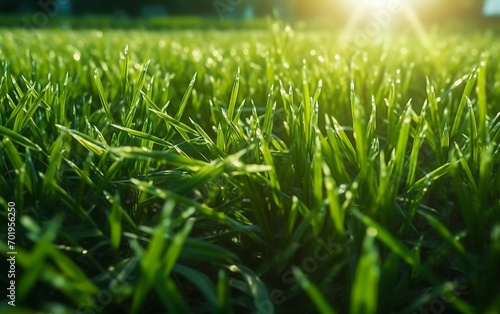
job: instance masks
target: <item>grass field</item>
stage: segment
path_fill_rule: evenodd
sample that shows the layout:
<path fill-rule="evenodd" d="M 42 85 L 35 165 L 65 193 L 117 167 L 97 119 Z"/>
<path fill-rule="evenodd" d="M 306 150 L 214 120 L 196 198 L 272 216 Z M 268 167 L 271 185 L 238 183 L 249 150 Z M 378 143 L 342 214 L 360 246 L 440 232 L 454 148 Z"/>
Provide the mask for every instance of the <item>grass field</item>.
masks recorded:
<path fill-rule="evenodd" d="M 374 38 L 362 48 L 349 39 L 327 31 L 295 31 L 276 21 L 267 30 L 223 31 L 38 30 L 31 33 L 18 29 L 0 29 L 0 178 L 1 234 L 16 234 L 12 242 L 2 236 L 0 250 L 6 260 L 15 249 L 15 278 L 7 277 L 8 267 L 1 276 L 4 290 L 15 279 L 15 308 L 3 302 L 1 313 L 328 313 L 500 313 L 500 37 L 484 31 L 456 34 L 432 30 L 423 41 L 412 34 L 395 34 Z"/>

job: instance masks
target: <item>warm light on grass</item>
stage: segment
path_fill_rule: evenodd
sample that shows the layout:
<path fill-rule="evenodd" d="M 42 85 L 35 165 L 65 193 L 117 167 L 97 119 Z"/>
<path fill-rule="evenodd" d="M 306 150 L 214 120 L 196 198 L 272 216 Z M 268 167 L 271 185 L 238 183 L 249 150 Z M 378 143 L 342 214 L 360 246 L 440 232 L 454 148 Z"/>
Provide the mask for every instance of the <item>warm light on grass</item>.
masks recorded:
<path fill-rule="evenodd" d="M 22 29 L 0 30 L 0 204 L 2 232 L 16 235 L 16 240 L 0 239 L 0 250 L 4 256 L 15 246 L 15 266 L 2 276 L 18 271 L 7 285 L 19 313 L 323 313 L 497 313 L 500 306 L 500 85 L 500 35 L 428 31 L 408 4 L 397 16 L 387 9 L 352 10 L 352 27 L 344 44 L 336 33 L 293 29 L 280 21 L 269 22 L 269 32 L 254 31 L 34 30 L 32 36 L 25 36 Z M 15 313 L 3 302 L 0 313 Z M 399 24 L 408 28 L 401 34 Z"/>

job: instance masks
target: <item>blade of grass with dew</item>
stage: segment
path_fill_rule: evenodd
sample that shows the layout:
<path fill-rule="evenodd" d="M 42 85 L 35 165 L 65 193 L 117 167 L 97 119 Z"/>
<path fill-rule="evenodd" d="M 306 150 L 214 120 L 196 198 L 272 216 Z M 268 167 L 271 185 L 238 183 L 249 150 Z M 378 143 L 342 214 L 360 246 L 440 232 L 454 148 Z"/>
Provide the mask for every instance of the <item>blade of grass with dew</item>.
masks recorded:
<path fill-rule="evenodd" d="M 415 191 L 421 190 L 424 186 L 435 181 L 446 174 L 450 172 L 452 165 L 451 163 L 447 163 L 427 174 L 422 178 L 415 182 L 408 191 L 408 193 Z"/>
<path fill-rule="evenodd" d="M 188 142 L 190 142 L 190 138 L 187 135 L 187 133 L 197 135 L 196 131 L 190 127 L 165 113 L 152 109 L 148 109 L 155 114 L 163 120 L 169 125 L 172 125 L 182 138 Z M 170 141 L 174 135 L 173 131 L 170 131 L 165 138 L 166 141 Z"/>
<path fill-rule="evenodd" d="M 171 152 L 152 150 L 144 148 L 130 146 L 128 147 L 114 147 L 109 149 L 110 152 L 115 155 L 120 157 L 134 160 L 135 159 L 150 159 L 169 164 L 170 165 L 181 167 L 185 167 L 193 171 L 197 171 L 205 167 L 209 166 L 209 164 L 205 162 L 197 160 L 190 159 L 180 155 Z"/>
<path fill-rule="evenodd" d="M 10 139 L 11 138 L 5 137 L 2 142 L 2 147 L 5 152 L 7 157 L 11 163 L 15 171 L 19 171 L 23 167 L 24 163 L 18 151 Z"/>
<path fill-rule="evenodd" d="M 7 126 L 13 125 L 12 126 L 15 132 L 19 132 L 20 130 L 20 122 L 15 122 L 23 119 L 25 115 L 24 109 L 31 101 L 32 96 L 33 92 L 33 87 L 30 89 L 25 93 L 21 94 L 23 96 L 22 97 L 19 101 L 18 105 L 16 107 L 15 103 L 10 96 L 11 95 L 7 95 L 7 98 L 12 107 L 15 107 L 6 123 L 6 127 Z"/>
<path fill-rule="evenodd" d="M 424 119 L 420 119 L 417 129 L 416 134 L 413 141 L 412 148 L 409 159 L 409 165 L 408 176 L 406 182 L 406 187 L 407 191 L 415 182 L 416 178 L 416 173 L 418 162 L 419 152 L 424 142 L 426 135 L 427 126 Z"/>
<path fill-rule="evenodd" d="M 150 63 L 151 60 L 147 60 L 142 69 L 141 73 L 135 86 L 134 89 L 133 95 L 131 101 L 131 107 L 128 113 L 125 121 L 124 124 L 126 127 L 130 127 L 134 118 L 135 113 L 137 109 L 138 104 L 141 97 L 141 92 L 143 88 L 145 82 L 146 76 Z"/>
<path fill-rule="evenodd" d="M 338 233 L 339 237 L 344 238 L 345 236 L 345 230 L 344 225 L 345 213 L 342 207 L 340 206 L 339 201 L 336 182 L 332 176 L 330 169 L 326 163 L 323 163 L 324 184 L 325 186 L 330 214 L 330 216 L 334 224 L 336 232 Z"/>
<path fill-rule="evenodd" d="M 60 180 L 59 181 L 60 176 L 59 172 L 63 156 L 62 153 L 64 142 L 64 135 L 60 135 L 54 143 L 50 153 L 48 166 L 44 176 L 42 185 L 42 189 L 45 195 L 49 193 L 51 188 L 53 184 L 57 184 Z"/>
<path fill-rule="evenodd" d="M 203 129 L 201 126 L 192 120 L 190 120 L 193 125 L 194 125 L 196 130 L 201 136 L 205 141 L 209 149 L 216 158 L 223 158 L 225 155 L 213 141 L 210 137 Z"/>
<path fill-rule="evenodd" d="M 222 213 L 218 212 L 204 204 L 200 204 L 190 199 L 176 194 L 169 191 L 160 189 L 153 186 L 145 182 L 133 178 L 129 180 L 135 185 L 138 189 L 142 191 L 158 197 L 165 200 L 173 200 L 179 203 L 192 207 L 196 208 L 202 215 L 208 218 L 218 222 L 222 224 L 230 226 L 242 232 L 255 239 L 256 237 L 253 233 L 248 231 L 244 228 L 236 221 Z"/>
<path fill-rule="evenodd" d="M 478 69 L 477 88 L 477 94 L 478 98 L 477 102 L 478 110 L 478 119 L 479 129 L 478 135 L 480 143 L 483 146 L 487 145 L 489 139 L 487 137 L 487 94 L 486 90 L 487 88 L 486 75 L 487 62 L 484 60 L 482 60 Z"/>
<path fill-rule="evenodd" d="M 407 145 L 408 140 L 410 131 L 411 121 L 411 99 L 407 105 L 405 110 L 401 118 L 401 127 L 398 132 L 399 134 L 395 150 L 394 159 L 391 158 L 391 162 L 389 167 L 389 171 L 395 183 L 398 183 L 401 179 L 403 175 L 403 171 Z"/>
<path fill-rule="evenodd" d="M 0 126 L 0 134 L 9 139 L 25 147 L 35 151 L 42 151 L 42 149 L 36 144 L 29 139 L 19 134 L 18 133 L 3 126 Z"/>
<path fill-rule="evenodd" d="M 69 129 L 61 125 L 57 124 L 56 123 L 56 127 L 66 132 L 67 132 L 83 146 L 90 151 L 100 156 L 105 152 L 108 147 L 104 144 L 94 139 L 83 133 L 73 129 Z"/>
<path fill-rule="evenodd" d="M 466 176 L 474 194 L 477 192 L 477 186 L 476 181 L 469 166 L 467 162 L 467 160 L 459 146 L 456 142 L 454 144 L 459 160 L 460 165 Z"/>
<path fill-rule="evenodd" d="M 27 110 L 25 114 L 19 115 L 16 117 L 14 125 L 13 130 L 17 130 L 17 132 L 21 132 L 27 125 L 31 120 L 32 122 L 32 118 L 36 111 L 40 106 L 47 90 L 50 88 L 50 82 L 35 99 L 27 105 Z"/>
<path fill-rule="evenodd" d="M 20 155 L 18 151 L 12 142 L 8 137 L 5 137 L 0 147 L 2 147 L 16 172 L 19 176 L 19 180 L 20 178 L 18 189 L 21 194 L 19 194 L 20 198 L 23 195 L 22 190 L 24 185 L 31 194 L 34 188 L 33 184 L 34 182 L 32 176 L 29 176 L 25 170 L 26 165 Z"/>
<path fill-rule="evenodd" d="M 128 95 L 129 83 L 129 63 L 130 59 L 129 52 L 129 48 L 128 44 L 127 44 L 124 49 L 123 53 L 120 53 L 120 62 L 122 81 L 122 91 L 124 95 Z"/>
<path fill-rule="evenodd" d="M 108 103 L 100 77 L 97 69 L 95 69 L 94 74 L 94 79 L 95 85 L 97 89 L 98 94 L 105 111 L 110 122 L 114 124 L 114 119 L 110 109 L 109 103 Z"/>
<path fill-rule="evenodd" d="M 266 102 L 264 121 L 261 129 L 262 135 L 266 142 L 268 143 L 270 142 L 273 128 L 273 121 L 275 113 L 276 107 L 276 103 L 273 96 L 274 90 L 274 86 L 271 86 L 270 90 L 267 96 L 267 104 Z"/>
<path fill-rule="evenodd" d="M 391 249 L 391 251 L 401 257 L 405 262 L 414 267 L 418 267 L 419 261 L 411 252 L 408 248 L 407 248 L 384 228 L 374 220 L 356 210 L 351 210 L 354 216 L 358 219 L 365 225 L 369 228 L 373 228 L 376 232 L 376 237 L 387 246 Z"/>
<path fill-rule="evenodd" d="M 149 141 L 159 145 L 171 148 L 173 145 L 169 142 L 161 139 L 153 135 L 143 132 L 132 129 L 118 125 L 114 124 L 111 124 L 112 127 L 119 129 L 135 137 Z"/>
<path fill-rule="evenodd" d="M 450 134 L 450 138 L 455 138 L 461 126 L 465 121 L 463 118 L 463 113 L 466 108 L 467 104 L 467 100 L 471 95 L 472 90 L 477 78 L 477 72 L 475 69 L 470 75 L 464 90 L 462 94 L 455 118 Z"/>
<path fill-rule="evenodd" d="M 351 109 L 355 142 L 356 140 L 356 154 L 358 162 L 358 165 L 364 175 L 368 171 L 367 167 L 368 158 L 368 147 L 366 133 L 365 131 L 366 129 L 365 112 L 356 95 L 354 82 L 352 80 L 351 85 L 351 91 L 350 95 L 351 99 Z"/>
<path fill-rule="evenodd" d="M 472 164 L 471 168 L 475 169 L 479 166 L 480 150 L 480 146 L 479 142 L 477 124 L 471 100 L 467 97 L 467 103 L 469 110 L 469 139 L 470 143 L 469 145 L 471 153 L 472 159 Z"/>
<path fill-rule="evenodd" d="M 197 73 L 195 73 L 185 92 L 175 116 L 174 117 L 175 120 L 180 121 L 181 118 L 187 105 L 189 99 L 192 93 L 197 77 Z"/>
<path fill-rule="evenodd" d="M 238 95 L 240 84 L 240 69 L 238 66 L 237 74 L 233 84 L 233 86 L 228 107 L 228 118 L 229 120 L 235 122 L 233 123 L 237 123 L 237 120 L 234 119 L 236 118 L 234 115 L 235 107 Z"/>
<path fill-rule="evenodd" d="M 430 118 L 431 126 L 433 130 L 436 134 L 442 134 L 442 126 L 441 122 L 438 102 L 436 97 L 435 90 L 434 86 L 431 84 L 430 80 L 427 76 L 426 79 L 426 88 L 428 100 L 430 114 Z"/>
<path fill-rule="evenodd" d="M 226 147 L 233 146 L 237 149 L 235 150 L 240 150 L 249 145 L 250 143 L 247 142 L 241 128 L 237 127 L 229 118 L 223 108 L 221 108 L 221 113 L 226 126 L 226 134 L 228 134 L 226 143 Z"/>

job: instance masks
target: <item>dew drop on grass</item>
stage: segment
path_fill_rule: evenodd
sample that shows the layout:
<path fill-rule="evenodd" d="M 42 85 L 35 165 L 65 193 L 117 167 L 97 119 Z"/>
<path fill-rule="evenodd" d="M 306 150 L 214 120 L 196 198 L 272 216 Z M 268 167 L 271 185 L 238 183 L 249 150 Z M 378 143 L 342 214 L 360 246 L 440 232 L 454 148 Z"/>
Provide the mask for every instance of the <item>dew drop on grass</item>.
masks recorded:
<path fill-rule="evenodd" d="M 229 270 L 233 272 L 237 272 L 239 270 L 238 266 L 234 265 L 231 265 L 229 268 Z"/>
<path fill-rule="evenodd" d="M 369 227 L 367 230 L 367 234 L 371 237 L 376 237 L 378 233 L 377 229 L 373 228 L 374 227 Z"/>

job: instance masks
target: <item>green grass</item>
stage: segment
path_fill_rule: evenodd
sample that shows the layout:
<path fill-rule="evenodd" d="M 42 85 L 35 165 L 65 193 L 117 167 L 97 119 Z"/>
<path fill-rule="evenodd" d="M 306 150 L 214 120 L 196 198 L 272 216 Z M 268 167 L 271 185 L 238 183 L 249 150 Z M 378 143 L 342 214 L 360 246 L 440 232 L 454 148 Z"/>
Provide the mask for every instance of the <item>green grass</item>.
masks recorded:
<path fill-rule="evenodd" d="M 4 304 L 1 312 L 25 313 L 22 309 L 51 313 L 410 313 L 442 309 L 448 313 L 497 313 L 500 306 L 500 38 L 489 32 L 465 35 L 433 31 L 424 45 L 411 34 L 395 34 L 378 39 L 364 47 L 357 47 L 349 40 L 328 32 L 294 31 L 277 21 L 266 30 L 200 31 L 38 30 L 30 34 L 14 29 L 0 31 L 0 196 L 3 230 L 7 230 L 7 202 L 16 202 L 16 311 Z M 6 239 L 0 241 L 1 254 L 8 252 Z"/>

